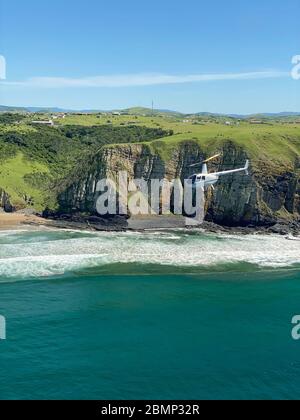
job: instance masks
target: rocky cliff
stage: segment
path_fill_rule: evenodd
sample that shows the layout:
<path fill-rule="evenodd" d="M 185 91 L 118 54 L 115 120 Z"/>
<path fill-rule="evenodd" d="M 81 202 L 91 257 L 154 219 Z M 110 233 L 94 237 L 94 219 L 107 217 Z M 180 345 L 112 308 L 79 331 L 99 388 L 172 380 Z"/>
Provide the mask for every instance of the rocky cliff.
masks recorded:
<path fill-rule="evenodd" d="M 13 212 L 14 210 L 14 206 L 11 204 L 9 195 L 3 190 L 0 187 L 0 209 L 2 209 L 6 212 Z"/>
<path fill-rule="evenodd" d="M 96 191 L 97 182 L 105 177 L 116 178 L 119 171 L 127 171 L 130 178 L 159 179 L 174 179 L 180 177 L 182 181 L 194 173 L 189 165 L 200 161 L 217 151 L 222 153 L 222 157 L 210 166 L 210 171 L 225 170 L 244 166 L 246 158 L 250 158 L 251 164 L 249 177 L 244 174 L 236 174 L 223 177 L 217 185 L 215 191 L 207 191 L 207 199 L 206 220 L 227 226 L 267 226 L 275 224 L 279 221 L 298 221 L 300 217 L 300 189 L 299 176 L 300 160 L 296 153 L 290 164 L 267 161 L 252 153 L 245 147 L 240 146 L 230 139 L 219 144 L 212 144 L 210 150 L 206 150 L 196 141 L 182 141 L 166 153 L 159 148 L 160 144 L 137 144 L 106 147 L 96 154 L 86 166 L 86 171 L 81 167 L 82 172 L 74 181 L 70 181 L 59 196 L 60 213 L 83 213 L 92 215 L 96 213 L 95 205 L 98 195 Z"/>

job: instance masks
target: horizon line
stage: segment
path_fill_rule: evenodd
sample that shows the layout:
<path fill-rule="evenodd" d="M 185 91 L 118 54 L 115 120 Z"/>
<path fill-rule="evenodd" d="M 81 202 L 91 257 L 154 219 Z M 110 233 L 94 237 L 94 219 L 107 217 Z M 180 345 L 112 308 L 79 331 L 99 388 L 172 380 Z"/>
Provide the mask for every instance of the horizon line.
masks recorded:
<path fill-rule="evenodd" d="M 22 110 L 26 110 L 33 113 L 35 112 L 29 110 L 32 109 L 36 110 L 36 112 L 49 111 L 53 113 L 57 112 L 74 113 L 80 112 L 85 113 L 97 113 L 122 112 L 137 109 L 142 109 L 150 111 L 153 109 L 149 106 L 135 106 L 123 108 L 100 109 L 94 108 L 82 108 L 58 106 L 54 105 L 55 106 L 13 105 L 8 105 L 0 104 L 0 112 L 11 112 L 9 111 L 1 111 L 1 108 L 10 108 L 13 110 L 22 112 Z M 167 113 L 171 113 L 185 115 L 189 115 L 206 114 L 220 116 L 241 116 L 245 117 L 249 116 L 262 115 L 299 114 L 300 116 L 300 111 L 277 111 L 273 112 L 269 111 L 263 112 L 251 112 L 247 113 L 231 112 L 219 112 L 205 111 L 187 112 L 179 111 L 174 109 L 160 108 L 154 108 L 153 111 L 156 112 Z"/>

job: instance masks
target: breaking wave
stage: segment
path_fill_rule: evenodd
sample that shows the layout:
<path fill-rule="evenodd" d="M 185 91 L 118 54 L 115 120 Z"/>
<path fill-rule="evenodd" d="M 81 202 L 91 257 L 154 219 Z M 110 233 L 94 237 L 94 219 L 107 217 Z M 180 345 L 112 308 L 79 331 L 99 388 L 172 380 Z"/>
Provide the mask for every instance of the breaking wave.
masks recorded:
<path fill-rule="evenodd" d="M 104 232 L 99 233 L 50 230 L 52 231 L 8 231 L 0 233 L 0 281 L 10 278 L 20 279 L 59 276 L 82 270 L 89 270 L 109 273 L 120 272 L 130 274 L 133 266 L 145 274 L 155 266 L 159 270 L 176 273 L 177 269 L 186 272 L 198 272 L 204 269 L 215 270 L 233 266 L 244 267 L 251 265 L 261 269 L 282 268 L 300 264 L 300 242 L 275 235 L 245 235 L 205 234 L 199 230 L 189 231 L 180 230 L 148 232 L 124 232 L 120 233 Z"/>

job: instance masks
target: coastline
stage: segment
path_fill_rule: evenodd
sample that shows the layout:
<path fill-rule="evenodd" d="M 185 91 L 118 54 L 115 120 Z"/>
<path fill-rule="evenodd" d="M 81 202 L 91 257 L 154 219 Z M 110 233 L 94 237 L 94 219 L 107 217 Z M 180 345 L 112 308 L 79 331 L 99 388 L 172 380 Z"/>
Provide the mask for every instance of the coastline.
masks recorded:
<path fill-rule="evenodd" d="M 278 223 L 272 226 L 256 226 L 240 227 L 236 226 L 232 227 L 218 225 L 214 223 L 205 221 L 201 224 L 188 226 L 185 223 L 186 219 L 184 217 L 164 216 L 152 216 L 132 217 L 128 219 L 122 217 L 118 217 L 113 219 L 107 219 L 95 216 L 88 217 L 76 216 L 65 216 L 58 218 L 44 218 L 38 215 L 22 213 L 8 213 L 0 212 L 0 231 L 12 230 L 17 230 L 25 227 L 35 230 L 43 227 L 45 228 L 82 230 L 114 232 L 127 231 L 153 231 L 179 229 L 191 230 L 196 228 L 209 233 L 217 233 L 246 235 L 253 234 L 277 234 L 281 236 L 286 236 L 291 235 L 296 236 L 300 236 L 300 222 L 294 222 L 288 223 L 284 221 L 278 221 Z"/>
<path fill-rule="evenodd" d="M 42 226 L 47 225 L 47 221 L 39 217 L 34 215 L 29 215 L 31 216 L 21 213 L 0 213 L 0 231 L 2 231 L 19 228 L 25 225 L 29 225 L 34 224 L 38 226 Z"/>

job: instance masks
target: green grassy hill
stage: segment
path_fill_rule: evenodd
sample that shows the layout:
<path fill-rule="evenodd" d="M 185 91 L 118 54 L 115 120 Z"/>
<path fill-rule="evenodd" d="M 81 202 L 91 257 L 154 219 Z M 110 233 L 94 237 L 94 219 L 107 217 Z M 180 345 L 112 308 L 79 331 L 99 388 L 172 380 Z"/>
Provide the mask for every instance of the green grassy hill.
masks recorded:
<path fill-rule="evenodd" d="M 174 134 L 171 136 L 163 137 L 150 143 L 152 150 L 157 152 L 160 156 L 167 160 L 173 150 L 185 141 L 191 141 L 201 145 L 208 153 L 213 153 L 219 148 L 221 149 L 224 142 L 232 141 L 240 147 L 246 150 L 250 158 L 256 161 L 266 161 L 266 163 L 282 166 L 294 167 L 296 158 L 300 156 L 300 125 L 295 123 L 274 123 L 254 125 L 246 121 L 226 126 L 224 122 L 209 122 L 203 123 L 184 118 L 152 117 L 136 117 L 133 125 L 138 126 L 158 127 Z M 126 125 L 129 121 L 128 116 L 115 116 L 111 121 L 113 126 Z M 76 120 L 76 116 L 69 116 L 64 123 L 70 121 L 74 124 Z"/>
<path fill-rule="evenodd" d="M 181 143 L 191 139 L 209 153 L 214 153 L 223 146 L 226 142 L 231 141 L 241 148 L 245 149 L 249 157 L 254 161 L 264 161 L 268 164 L 272 164 L 294 168 L 295 164 L 295 159 L 300 156 L 300 127 L 262 126 L 254 126 L 246 124 L 239 127 L 221 127 L 217 125 L 212 125 L 201 127 L 193 127 L 187 132 L 175 134 L 173 136 L 152 142 L 152 147 L 162 156 L 167 159 L 171 152 Z"/>
<path fill-rule="evenodd" d="M 49 173 L 49 169 L 47 166 L 36 161 L 33 161 L 25 157 L 23 153 L 19 152 L 13 157 L 9 158 L 2 163 L 0 167 L 0 187 L 9 195 L 11 203 L 18 209 L 26 207 L 34 206 L 36 210 L 40 211 L 44 209 L 47 204 L 49 204 L 49 192 L 45 190 L 46 185 L 42 185 L 42 182 L 38 182 L 43 178 L 47 180 Z"/>

